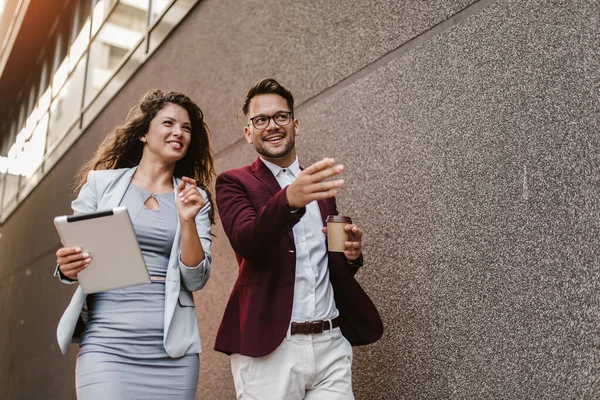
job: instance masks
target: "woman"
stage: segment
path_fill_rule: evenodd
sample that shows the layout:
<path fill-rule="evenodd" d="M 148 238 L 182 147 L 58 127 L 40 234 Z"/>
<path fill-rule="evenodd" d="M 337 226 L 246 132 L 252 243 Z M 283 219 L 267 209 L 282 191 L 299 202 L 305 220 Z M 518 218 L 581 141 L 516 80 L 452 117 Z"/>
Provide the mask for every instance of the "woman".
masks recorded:
<path fill-rule="evenodd" d="M 210 275 L 211 224 L 215 221 L 207 188 L 214 176 L 213 159 L 209 143 L 209 132 L 199 107 L 183 94 L 151 89 L 129 113 L 126 124 L 109 134 L 93 157 L 81 170 L 79 195 L 71 205 L 76 214 L 108 209 L 121 205 L 127 207 L 153 283 L 85 295 L 79 286 L 59 323 L 57 335 L 61 351 L 65 353 L 70 342 L 82 333 L 76 368 L 77 399 L 194 399 L 197 385 L 201 345 L 192 292 L 203 288 Z M 56 274 L 63 282 L 72 283 L 77 280 L 77 274 L 89 265 L 94 256 L 77 247 L 58 249 Z"/>

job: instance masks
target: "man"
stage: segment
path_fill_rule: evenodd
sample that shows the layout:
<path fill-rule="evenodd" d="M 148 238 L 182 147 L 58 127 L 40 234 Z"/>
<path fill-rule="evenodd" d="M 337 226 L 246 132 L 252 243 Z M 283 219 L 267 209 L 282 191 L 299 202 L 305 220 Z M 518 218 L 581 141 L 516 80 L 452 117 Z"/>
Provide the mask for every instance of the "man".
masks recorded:
<path fill-rule="evenodd" d="M 354 224 L 344 226 L 350 237 L 344 253 L 327 253 L 325 218 L 337 213 L 334 197 L 344 182 L 340 179 L 326 180 L 340 174 L 344 168 L 328 157 L 303 170 L 299 167 L 295 147 L 295 139 L 299 131 L 299 120 L 293 117 L 293 95 L 273 79 L 262 79 L 249 90 L 242 110 L 248 121 L 244 131 L 247 142 L 253 145 L 259 156 L 251 165 L 228 171 L 218 176 L 216 184 L 216 196 L 223 226 L 238 260 L 239 272 L 216 337 L 215 349 L 231 355 L 231 365 L 238 399 L 353 399 L 351 379 L 352 345 L 369 344 L 379 339 L 383 331 L 382 322 L 375 307 L 353 276 L 362 264 L 362 231 Z"/>

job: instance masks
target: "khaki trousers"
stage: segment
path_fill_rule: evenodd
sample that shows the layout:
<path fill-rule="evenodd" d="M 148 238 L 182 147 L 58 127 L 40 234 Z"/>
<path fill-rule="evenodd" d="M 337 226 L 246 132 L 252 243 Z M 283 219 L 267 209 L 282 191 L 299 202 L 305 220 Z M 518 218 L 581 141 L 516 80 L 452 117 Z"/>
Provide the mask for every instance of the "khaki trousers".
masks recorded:
<path fill-rule="evenodd" d="M 352 348 L 338 327 L 319 334 L 303 334 L 289 335 L 289 329 L 286 339 L 271 353 L 265 356 L 256 358 L 235 354 L 230 355 L 233 378 L 238 400 L 321 400 L 354 400 L 351 378 Z"/>

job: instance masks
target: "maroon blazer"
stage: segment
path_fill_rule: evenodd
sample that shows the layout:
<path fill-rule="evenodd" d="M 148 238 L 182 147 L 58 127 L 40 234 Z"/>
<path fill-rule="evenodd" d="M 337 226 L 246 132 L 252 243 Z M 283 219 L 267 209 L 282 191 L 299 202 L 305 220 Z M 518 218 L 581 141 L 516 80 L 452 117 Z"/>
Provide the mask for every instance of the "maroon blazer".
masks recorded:
<path fill-rule="evenodd" d="M 292 214 L 286 205 L 286 189 L 282 189 L 271 172 L 258 157 L 254 164 L 225 172 L 219 175 L 216 182 L 216 196 L 220 217 L 226 234 L 235 252 L 239 266 L 239 274 L 232 291 L 216 336 L 215 350 L 229 354 L 236 353 L 257 358 L 271 353 L 285 338 L 291 317 L 295 279 L 296 255 L 292 228 L 304 214 L 305 208 Z M 343 253 L 329 253 L 328 264 L 336 305 L 340 315 L 340 329 L 352 345 L 361 345 L 377 341 L 383 333 L 383 326 L 377 309 L 353 276 L 358 268 L 349 264 Z M 334 198 L 318 201 L 324 225 L 327 215 L 337 214 Z"/>

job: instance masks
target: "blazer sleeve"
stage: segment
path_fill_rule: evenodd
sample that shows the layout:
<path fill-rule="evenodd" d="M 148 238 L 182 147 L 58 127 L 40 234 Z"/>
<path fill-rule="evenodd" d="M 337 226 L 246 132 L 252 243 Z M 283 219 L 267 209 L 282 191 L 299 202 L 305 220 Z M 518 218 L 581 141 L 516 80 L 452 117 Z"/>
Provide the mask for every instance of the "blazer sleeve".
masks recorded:
<path fill-rule="evenodd" d="M 272 248 L 273 244 L 279 241 L 283 235 L 287 234 L 306 212 L 304 208 L 293 214 L 286 205 L 286 191 L 287 187 L 281 190 L 271 197 L 264 206 L 257 210 L 252 203 L 245 186 L 238 178 L 226 172 L 217 177 L 216 186 L 216 194 L 220 217 L 226 234 L 234 251 L 240 256 L 246 259 L 251 259 L 259 256 L 266 250 Z"/>
<path fill-rule="evenodd" d="M 97 194 L 95 178 L 95 171 L 90 171 L 87 177 L 86 183 L 82 187 L 76 199 L 71 203 L 71 207 L 75 215 L 85 213 L 97 211 Z M 59 269 L 59 265 L 57 265 L 54 274 L 54 276 L 58 277 L 61 282 L 68 284 L 73 284 L 78 282 L 76 280 L 72 280 L 63 275 Z"/>
<path fill-rule="evenodd" d="M 98 197 L 97 189 L 96 184 L 96 178 L 95 171 L 90 171 L 88 175 L 86 183 L 82 187 L 77 198 L 71 203 L 71 207 L 75 215 L 84 213 L 88 213 L 97 211 Z"/>
<path fill-rule="evenodd" d="M 199 212 L 195 219 L 197 231 L 199 237 L 206 257 L 196 266 L 188 267 L 181 260 L 181 252 L 179 253 L 178 258 L 182 284 L 188 291 L 194 291 L 202 289 L 210 277 L 212 260 L 211 249 L 212 240 L 211 235 L 211 223 L 209 213 L 211 206 L 205 191 L 199 188 L 205 200 L 205 206 Z"/>

